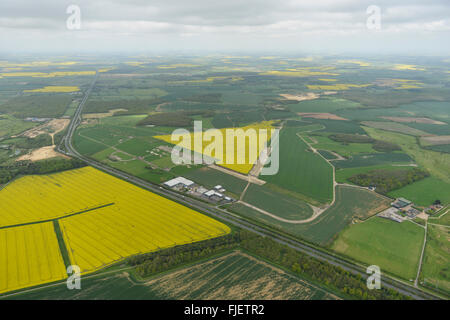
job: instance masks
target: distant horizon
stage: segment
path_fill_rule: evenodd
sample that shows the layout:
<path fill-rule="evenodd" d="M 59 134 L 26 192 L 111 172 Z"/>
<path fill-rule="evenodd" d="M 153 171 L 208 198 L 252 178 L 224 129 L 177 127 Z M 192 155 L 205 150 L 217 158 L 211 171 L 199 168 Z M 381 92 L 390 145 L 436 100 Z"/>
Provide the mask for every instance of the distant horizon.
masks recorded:
<path fill-rule="evenodd" d="M 450 6 L 449 0 L 433 0 L 429 1 L 411 0 L 406 2 L 401 0 L 343 0 L 339 1 L 317 0 L 313 2 L 298 0 L 252 0 L 246 1 L 230 0 L 226 2 L 211 0 L 197 0 L 189 3 L 181 0 L 135 0 L 131 2 L 123 0 L 92 1 L 80 0 L 75 3 L 70 1 L 44 0 L 37 2 L 29 0 L 0 3 L 0 54 L 68 54 L 119 54 L 152 52 L 159 53 L 179 53 L 190 54 L 221 52 L 225 53 L 240 52 L 250 54 L 270 53 L 278 54 L 351 55 L 392 55 L 445 56 L 450 54 Z"/>

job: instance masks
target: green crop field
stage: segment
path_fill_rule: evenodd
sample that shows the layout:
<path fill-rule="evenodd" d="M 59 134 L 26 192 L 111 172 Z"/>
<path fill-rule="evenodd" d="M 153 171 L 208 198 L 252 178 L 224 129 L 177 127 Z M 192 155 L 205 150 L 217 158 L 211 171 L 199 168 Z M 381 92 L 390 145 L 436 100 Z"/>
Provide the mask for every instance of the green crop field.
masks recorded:
<path fill-rule="evenodd" d="M 318 142 L 313 144 L 313 147 L 317 149 L 332 151 L 337 153 L 345 157 L 350 157 L 350 156 L 362 153 L 372 153 L 377 152 L 372 148 L 372 144 L 366 143 L 343 143 L 332 140 L 326 136 L 330 133 L 328 133 L 325 135 L 321 133 L 315 133 L 310 135 L 310 139 L 313 139 Z"/>
<path fill-rule="evenodd" d="M 334 295 L 298 277 L 254 257 L 238 251 L 234 251 L 219 257 L 171 271 L 154 277 L 147 280 L 139 281 L 130 276 L 129 271 L 82 277 L 82 290 L 68 290 L 65 283 L 48 288 L 44 288 L 10 297 L 10 299 L 24 299 L 63 300 L 70 299 L 81 300 L 85 299 L 124 300 L 133 299 L 142 300 L 153 299 L 212 300 L 221 299 L 242 300 L 257 299 L 264 300 L 268 299 L 299 300 L 334 300 L 338 298 Z"/>
<path fill-rule="evenodd" d="M 289 109 L 290 109 L 294 112 L 331 112 L 342 109 L 356 108 L 360 106 L 359 104 L 348 100 L 342 99 L 332 99 L 322 98 L 320 99 L 304 101 L 294 104 L 289 105 Z"/>
<path fill-rule="evenodd" d="M 313 153 L 305 142 L 297 136 L 297 128 L 293 127 L 282 128 L 280 135 L 280 142 L 279 151 L 280 161 L 278 174 L 261 176 L 261 178 L 271 183 L 294 192 L 298 192 L 319 202 L 327 202 L 331 200 L 332 196 L 332 167 L 319 155 Z"/>
<path fill-rule="evenodd" d="M 426 169 L 433 176 L 447 183 L 450 183 L 450 154 L 446 154 L 423 149 L 418 145 L 415 137 L 397 133 L 384 131 L 372 128 L 364 127 L 364 128 L 371 137 L 375 139 L 387 141 L 394 143 L 400 146 L 404 152 L 408 154 L 412 159 L 424 169 Z"/>
<path fill-rule="evenodd" d="M 336 114 L 342 117 L 353 120 L 362 121 L 372 121 L 378 118 L 381 122 L 385 120 L 380 117 L 386 116 L 403 117 L 425 117 L 448 123 L 449 119 L 448 110 L 448 102 L 426 101 L 422 101 L 401 105 L 391 108 L 375 108 L 361 109 L 363 108 L 338 110 Z M 441 134 L 433 131 L 438 130 L 445 130 L 443 129 L 438 129 L 439 125 L 429 125 L 423 126 L 420 124 L 407 123 L 406 126 L 430 133 Z M 429 126 L 436 126 L 427 132 L 426 128 L 432 128 Z"/>
<path fill-rule="evenodd" d="M 450 232 L 448 226 L 432 225 L 428 224 L 427 236 L 427 240 L 420 279 L 421 283 L 430 288 L 436 288 L 444 291 L 448 294 L 450 294 L 450 270 L 449 266 L 450 254 L 449 250 Z"/>
<path fill-rule="evenodd" d="M 414 136 L 420 136 L 427 135 L 427 133 L 417 129 L 415 129 L 403 124 L 395 122 L 394 122 L 372 121 L 366 121 L 361 123 L 363 124 L 363 125 L 378 129 L 386 130 Z"/>
<path fill-rule="evenodd" d="M 434 177 L 429 177 L 419 181 L 415 182 L 402 188 L 395 190 L 389 193 L 389 196 L 397 198 L 399 197 L 403 197 L 410 200 L 419 205 L 423 206 L 427 206 L 432 204 L 435 200 L 439 199 L 444 204 L 450 203 L 450 184 L 443 181 Z"/>
<path fill-rule="evenodd" d="M 272 187 L 267 184 L 261 186 L 254 184 L 250 184 L 246 192 L 243 200 L 248 203 L 282 218 L 292 220 L 300 220 L 308 218 L 312 215 L 313 212 L 311 207 L 305 202 L 299 199 L 288 192 L 284 192 L 278 188 Z"/>
<path fill-rule="evenodd" d="M 109 165 L 115 168 L 131 174 L 138 177 L 151 182 L 159 184 L 170 179 L 176 177 L 173 173 L 158 169 L 151 169 L 148 164 L 140 160 L 133 160 L 129 161 L 123 162 L 118 161 L 114 162 L 108 162 Z"/>
<path fill-rule="evenodd" d="M 331 152 L 326 150 L 318 150 L 318 151 L 324 158 L 328 160 L 332 160 L 337 159 L 335 155 Z"/>
<path fill-rule="evenodd" d="M 400 223 L 378 217 L 374 217 L 364 222 L 351 225 L 339 234 L 338 239 L 332 244 L 332 249 L 347 256 L 370 265 L 378 265 L 382 272 L 387 271 L 407 280 L 411 279 L 415 279 L 418 268 L 424 237 L 424 229 L 408 221 Z"/>
<path fill-rule="evenodd" d="M 383 164 L 381 165 L 370 166 L 364 167 L 356 167 L 337 169 L 335 173 L 335 178 L 338 183 L 345 183 L 354 184 L 347 179 L 358 174 L 366 173 L 366 172 L 379 169 L 380 170 L 400 170 L 398 169 L 406 170 L 410 170 L 415 167 L 409 166 L 403 166 L 387 164 Z M 338 162 L 334 162 L 335 165 Z"/>
<path fill-rule="evenodd" d="M 171 156 L 169 155 L 170 156 L 165 156 L 151 161 L 151 163 L 155 165 L 159 168 L 164 169 L 170 169 L 176 166 L 172 160 Z"/>
<path fill-rule="evenodd" d="M 61 117 L 64 113 L 72 100 L 72 96 L 69 94 L 54 94 L 52 95 L 27 95 L 14 98 L 1 105 L 0 106 L 0 113 L 7 113 L 19 118 L 33 117 L 46 118 Z"/>
<path fill-rule="evenodd" d="M 230 210 L 250 219 L 255 220 L 293 235 L 324 246 L 328 245 L 340 231 L 350 224 L 354 217 L 360 219 L 365 219 L 370 216 L 381 211 L 389 206 L 390 200 L 383 197 L 374 192 L 355 187 L 341 186 L 336 187 L 336 201 L 332 206 L 311 222 L 302 224 L 286 223 L 275 219 L 250 208 L 243 208 L 243 205 L 237 204 L 231 205 Z"/>
<path fill-rule="evenodd" d="M 92 155 L 108 148 L 108 145 L 105 145 L 80 135 L 80 131 L 78 131 L 74 134 L 73 139 L 73 144 L 76 150 L 82 154 L 85 155 Z"/>
<path fill-rule="evenodd" d="M 334 161 L 333 164 L 336 168 L 346 168 L 363 167 L 379 165 L 392 163 L 399 164 L 413 164 L 413 159 L 406 154 L 402 153 L 375 153 L 373 154 L 360 154 L 352 156 L 350 159 L 344 161 L 340 160 L 338 161 Z"/>
<path fill-rule="evenodd" d="M 326 131 L 332 133 L 337 133 L 358 134 L 365 134 L 364 130 L 360 126 L 357 122 L 353 121 L 332 120 L 330 119 L 318 119 L 306 118 L 305 121 L 311 121 L 311 122 L 323 125 L 325 128 L 320 131 Z"/>
<path fill-rule="evenodd" d="M 121 150 L 127 153 L 137 156 L 144 156 L 148 155 L 151 150 L 156 147 L 162 145 L 166 144 L 158 140 L 152 138 L 148 138 L 145 140 L 141 138 L 133 138 L 117 145 L 116 147 Z"/>
<path fill-rule="evenodd" d="M 427 147 L 425 148 L 433 151 L 446 153 L 450 153 L 450 144 L 446 144 L 444 145 L 436 145 Z"/>

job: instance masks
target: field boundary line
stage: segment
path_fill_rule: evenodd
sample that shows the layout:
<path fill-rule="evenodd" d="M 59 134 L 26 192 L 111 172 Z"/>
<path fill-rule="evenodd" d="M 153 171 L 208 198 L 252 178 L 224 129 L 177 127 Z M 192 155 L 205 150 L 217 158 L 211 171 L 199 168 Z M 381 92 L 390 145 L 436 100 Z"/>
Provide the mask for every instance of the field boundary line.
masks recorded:
<path fill-rule="evenodd" d="M 449 225 L 445 225 L 433 223 L 427 223 L 433 226 L 441 227 L 450 228 L 450 226 Z"/>
<path fill-rule="evenodd" d="M 29 225 L 51 222 L 61 219 L 67 218 L 72 216 L 77 215 L 96 210 L 116 204 L 113 202 L 102 205 L 94 207 L 70 214 L 50 219 L 30 222 L 20 224 L 4 226 L 0 227 L 0 230 L 5 229 L 17 227 Z"/>
<path fill-rule="evenodd" d="M 277 220 L 287 223 L 294 224 L 301 224 L 308 223 L 312 221 L 318 217 L 322 212 L 318 213 L 313 211 L 313 215 L 310 217 L 306 219 L 300 220 L 291 220 L 279 217 L 279 216 L 257 207 L 246 202 L 241 200 L 240 200 L 236 202 L 251 208 L 259 212 Z"/>
<path fill-rule="evenodd" d="M 425 229 L 424 235 L 424 239 L 420 257 L 417 273 L 416 280 L 415 278 L 414 285 L 416 287 L 418 287 L 418 281 L 422 267 L 424 253 L 426 245 L 427 239 L 427 234 L 428 224 L 425 224 L 424 230 Z"/>

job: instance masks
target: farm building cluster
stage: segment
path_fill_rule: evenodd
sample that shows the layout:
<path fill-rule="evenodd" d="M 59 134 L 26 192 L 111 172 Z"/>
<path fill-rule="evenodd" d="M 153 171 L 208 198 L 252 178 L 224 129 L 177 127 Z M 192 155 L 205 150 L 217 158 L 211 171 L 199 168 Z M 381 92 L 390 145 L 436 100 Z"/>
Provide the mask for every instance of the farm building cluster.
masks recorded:
<path fill-rule="evenodd" d="M 378 216 L 392 220 L 400 223 L 407 219 L 414 219 L 417 215 L 421 213 L 421 211 L 415 208 L 412 202 L 404 198 L 398 198 L 393 202 L 391 203 L 391 207 L 379 213 Z"/>
<path fill-rule="evenodd" d="M 229 203 L 235 200 L 225 194 L 226 190 L 222 185 L 217 185 L 213 188 L 209 189 L 190 180 L 180 176 L 170 180 L 163 183 L 164 186 L 170 189 L 180 192 L 185 192 L 190 195 L 204 199 L 216 203 Z"/>

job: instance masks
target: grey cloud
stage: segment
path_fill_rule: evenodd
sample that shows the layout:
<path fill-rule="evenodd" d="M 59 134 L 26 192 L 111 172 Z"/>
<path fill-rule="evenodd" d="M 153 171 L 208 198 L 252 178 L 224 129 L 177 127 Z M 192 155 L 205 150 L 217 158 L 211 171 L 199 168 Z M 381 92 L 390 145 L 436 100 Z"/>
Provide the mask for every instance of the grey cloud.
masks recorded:
<path fill-rule="evenodd" d="M 41 38 L 44 46 L 46 39 L 53 39 L 52 47 L 58 47 L 60 38 L 61 48 L 71 36 L 76 44 L 83 39 L 85 47 L 94 47 L 105 39 L 115 39 L 119 47 L 121 43 L 132 44 L 137 47 L 144 37 L 153 40 L 163 41 L 162 46 L 167 46 L 168 41 L 160 40 L 166 37 L 180 46 L 191 45 L 179 39 L 190 36 L 192 46 L 210 47 L 214 36 L 214 43 L 239 49 L 238 40 L 250 44 L 259 42 L 258 46 L 264 47 L 264 38 L 286 38 L 284 45 L 281 39 L 277 44 L 288 48 L 292 48 L 292 41 L 313 36 L 322 38 L 313 40 L 318 44 L 323 44 L 324 48 L 340 45 L 332 37 L 338 35 L 343 47 L 357 47 L 354 36 L 369 38 L 392 49 L 392 44 L 407 40 L 420 34 L 433 32 L 448 35 L 450 22 L 450 4 L 448 0 L 432 0 L 428 1 L 412 0 L 312 0 L 197 0 L 193 1 L 181 0 L 43 0 L 0 1 L 0 47 L 10 46 L 29 39 L 26 32 L 31 32 L 37 39 Z M 382 37 L 368 33 L 365 24 L 367 17 L 366 8 L 373 4 L 380 6 L 382 14 Z M 68 33 L 66 29 L 66 7 L 71 4 L 80 5 L 82 17 L 82 30 L 77 33 Z M 27 43 L 20 43 L 20 47 L 24 47 Z M 419 39 L 417 47 L 421 48 Z M 440 41 L 436 47 L 444 42 Z"/>

